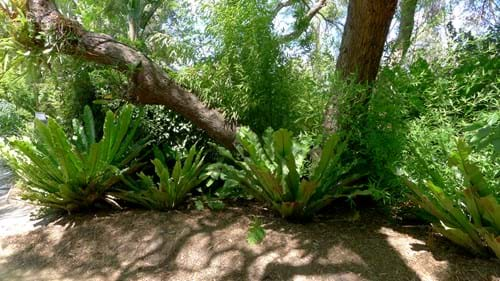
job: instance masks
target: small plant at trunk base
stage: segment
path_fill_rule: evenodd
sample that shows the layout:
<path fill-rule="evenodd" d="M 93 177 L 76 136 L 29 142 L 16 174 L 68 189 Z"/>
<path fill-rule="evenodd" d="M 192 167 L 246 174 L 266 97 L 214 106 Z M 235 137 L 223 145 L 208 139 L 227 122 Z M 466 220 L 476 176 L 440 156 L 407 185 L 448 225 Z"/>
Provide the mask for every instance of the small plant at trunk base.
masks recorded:
<path fill-rule="evenodd" d="M 311 218 L 313 214 L 337 198 L 350 197 L 357 195 L 368 195 L 369 191 L 362 191 L 356 186 L 350 185 L 361 176 L 349 174 L 350 166 L 342 164 L 341 155 L 346 147 L 345 142 L 340 141 L 339 135 L 330 136 L 323 147 L 321 155 L 317 161 L 309 161 L 307 157 L 313 153 L 308 142 L 293 140 L 292 133 L 287 130 L 283 129 L 274 132 L 268 128 L 264 134 L 261 142 L 255 133 L 246 128 L 242 128 L 238 131 L 236 148 L 238 156 L 234 157 L 228 150 L 220 147 L 219 150 L 222 155 L 232 162 L 232 165 L 220 163 L 215 164 L 210 167 L 211 173 L 218 174 L 227 181 L 234 184 L 236 182 L 246 191 L 257 199 L 269 204 L 285 218 L 304 220 Z"/>
<path fill-rule="evenodd" d="M 76 127 L 74 142 L 65 134 L 61 126 L 50 118 L 47 124 L 35 119 L 35 141 L 21 140 L 14 140 L 4 147 L 5 153 L 13 169 L 23 182 L 23 193 L 22 198 L 43 206 L 70 211 L 91 207 L 97 200 L 105 200 L 114 203 L 111 198 L 106 196 L 106 192 L 115 184 L 120 181 L 120 175 L 133 171 L 138 168 L 140 164 L 129 166 L 140 153 L 145 146 L 146 140 L 137 140 L 136 135 L 139 122 L 132 120 L 132 106 L 125 106 L 121 112 L 116 116 L 109 110 L 106 115 L 102 139 L 97 143 L 92 112 L 86 107 L 84 113 L 84 124 L 74 120 L 75 129 Z"/>
<path fill-rule="evenodd" d="M 460 176 L 452 190 L 452 194 L 446 191 L 444 178 L 437 172 L 431 174 L 431 181 L 422 181 L 415 183 L 407 180 L 408 185 L 414 194 L 413 199 L 439 221 L 432 224 L 433 229 L 455 243 L 467 248 L 474 253 L 483 255 L 493 253 L 500 259 L 500 201 L 484 178 L 478 166 L 469 160 L 471 150 L 464 141 L 458 140 L 457 149 L 449 158 L 449 165 L 457 169 Z"/>
<path fill-rule="evenodd" d="M 184 160 L 178 155 L 173 169 L 169 171 L 165 155 L 155 148 L 155 158 L 152 162 L 155 168 L 156 175 L 160 181 L 157 184 L 152 177 L 148 176 L 141 172 L 139 175 L 139 180 L 135 181 L 128 177 L 123 177 L 124 182 L 128 188 L 120 190 L 116 193 L 116 196 L 126 201 L 133 203 L 138 204 L 150 209 L 161 210 L 173 209 L 183 202 L 186 196 L 191 190 L 199 185 L 206 177 L 203 173 L 205 167 L 204 162 L 203 150 L 198 151 L 195 146 L 192 146 Z"/>

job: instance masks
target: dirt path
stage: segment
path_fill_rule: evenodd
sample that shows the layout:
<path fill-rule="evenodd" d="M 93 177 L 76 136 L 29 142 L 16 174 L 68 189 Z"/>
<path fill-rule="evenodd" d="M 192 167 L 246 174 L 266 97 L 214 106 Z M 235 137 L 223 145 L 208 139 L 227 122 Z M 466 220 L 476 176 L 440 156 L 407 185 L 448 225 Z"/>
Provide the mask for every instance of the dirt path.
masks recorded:
<path fill-rule="evenodd" d="M 35 229 L 39 220 L 32 220 L 30 215 L 35 209 L 34 207 L 13 197 L 8 195 L 13 183 L 12 180 L 13 175 L 11 171 L 2 163 L 0 158 L 0 238 L 13 235 L 24 233 Z"/>
<path fill-rule="evenodd" d="M 26 234 L 2 238 L 0 244 L 0 280 L 112 280 L 171 280 L 175 281 L 196 280 L 335 280 L 345 281 L 372 280 L 390 281 L 417 280 L 500 280 L 500 262 L 472 257 L 438 237 L 430 235 L 425 227 L 403 227 L 393 225 L 375 210 L 363 210 L 359 220 L 352 222 L 351 215 L 337 212 L 333 215 L 325 215 L 313 223 L 304 225 L 288 223 L 259 208 L 249 207 L 230 207 L 223 212 L 189 211 L 164 213 L 143 211 L 130 211 L 100 215 L 92 214 L 69 217 Z M 254 216 L 260 216 L 268 235 L 261 245 L 251 246 L 246 243 L 246 231 L 249 223 Z"/>

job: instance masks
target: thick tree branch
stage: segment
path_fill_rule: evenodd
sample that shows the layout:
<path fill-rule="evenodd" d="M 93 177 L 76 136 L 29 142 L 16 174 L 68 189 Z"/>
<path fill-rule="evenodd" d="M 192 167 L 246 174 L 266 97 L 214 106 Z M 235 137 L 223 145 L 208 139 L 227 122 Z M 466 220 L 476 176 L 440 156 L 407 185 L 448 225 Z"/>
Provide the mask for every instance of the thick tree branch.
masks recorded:
<path fill-rule="evenodd" d="M 11 19 L 12 19 L 16 18 L 18 14 L 17 13 L 15 10 L 10 10 L 6 4 L 0 2 L 0 12 L 4 13 L 7 16 Z"/>
<path fill-rule="evenodd" d="M 219 143 L 232 149 L 237 127 L 225 121 L 223 115 L 216 110 L 206 107 L 194 94 L 175 83 L 162 69 L 143 54 L 129 46 L 117 41 L 109 35 L 95 33 L 84 30 L 81 25 L 64 17 L 56 8 L 55 4 L 50 0 L 29 0 L 27 5 L 28 15 L 35 25 L 38 31 L 52 34 L 63 41 L 58 49 L 62 53 L 100 64 L 109 65 L 118 69 L 130 75 L 131 86 L 129 92 L 129 96 L 138 103 L 145 104 L 155 104 L 164 105 L 168 108 L 182 115 L 199 127 Z"/>
<path fill-rule="evenodd" d="M 145 29 L 151 19 L 156 12 L 160 7 L 161 6 L 163 1 L 159 0 L 157 0 L 150 4 L 151 5 L 149 10 L 145 11 L 141 20 L 141 24 L 140 25 L 141 29 Z"/>
<path fill-rule="evenodd" d="M 288 42 L 298 38 L 299 37 L 306 31 L 312 19 L 319 13 L 322 8 L 326 6 L 326 0 L 318 0 L 312 7 L 311 6 L 305 16 L 300 19 L 299 18 L 299 23 L 297 28 L 293 31 L 289 33 L 284 35 L 280 38 L 282 42 Z"/>
<path fill-rule="evenodd" d="M 294 4 L 295 2 L 295 0 L 286 0 L 288 1 L 280 2 L 278 3 L 274 10 L 274 16 L 276 16 L 283 8 L 288 7 Z"/>

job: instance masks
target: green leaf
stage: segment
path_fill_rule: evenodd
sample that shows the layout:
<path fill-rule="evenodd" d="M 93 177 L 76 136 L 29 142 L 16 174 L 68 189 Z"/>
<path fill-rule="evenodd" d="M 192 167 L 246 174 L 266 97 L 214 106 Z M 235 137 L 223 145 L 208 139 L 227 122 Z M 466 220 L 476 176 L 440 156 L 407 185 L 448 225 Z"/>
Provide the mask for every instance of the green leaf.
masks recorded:
<path fill-rule="evenodd" d="M 223 210 L 225 207 L 225 203 L 219 200 L 215 200 L 211 199 L 212 200 L 207 200 L 207 205 L 211 210 L 218 211 Z"/>
<path fill-rule="evenodd" d="M 166 164 L 167 162 L 166 158 L 163 152 L 155 145 L 153 148 L 153 150 L 154 158 L 160 160 L 161 162 Z"/>
<path fill-rule="evenodd" d="M 261 220 L 255 219 L 251 224 L 248 230 L 247 235 L 247 241 L 250 245 L 254 245 L 262 243 L 266 235 L 266 233 L 260 221 Z"/>
<path fill-rule="evenodd" d="M 195 206 L 196 210 L 200 211 L 204 210 L 204 205 L 202 201 L 200 200 L 195 200 Z"/>
<path fill-rule="evenodd" d="M 486 221 L 495 229 L 496 233 L 500 233 L 500 204 L 493 194 L 478 199 L 478 204 L 480 208 L 480 212 L 485 221 Z"/>
<path fill-rule="evenodd" d="M 83 118 L 84 122 L 84 129 L 86 137 L 86 139 L 89 144 L 90 145 L 96 142 L 95 122 L 93 114 L 89 106 L 87 104 L 84 108 Z"/>
<path fill-rule="evenodd" d="M 340 157 L 335 155 L 335 149 L 340 139 L 340 138 L 337 134 L 333 134 L 328 138 L 323 147 L 321 156 L 319 161 L 314 171 L 313 178 L 315 180 L 319 181 L 323 176 L 331 162 L 332 161 L 337 157 Z"/>
<path fill-rule="evenodd" d="M 273 133 L 274 146 L 274 150 L 275 154 L 278 158 L 284 159 L 288 159 L 291 154 L 293 157 L 292 150 L 292 133 L 285 129 L 281 129 Z"/>
<path fill-rule="evenodd" d="M 300 177 L 298 173 L 292 148 L 293 148 L 292 133 L 284 129 L 280 129 L 273 134 L 274 146 L 274 150 L 278 164 L 280 175 L 285 175 L 286 185 L 285 183 L 285 188 L 290 194 L 291 198 L 295 198 L 297 197 L 300 181 Z M 286 164 L 287 172 L 283 170 L 283 162 Z"/>

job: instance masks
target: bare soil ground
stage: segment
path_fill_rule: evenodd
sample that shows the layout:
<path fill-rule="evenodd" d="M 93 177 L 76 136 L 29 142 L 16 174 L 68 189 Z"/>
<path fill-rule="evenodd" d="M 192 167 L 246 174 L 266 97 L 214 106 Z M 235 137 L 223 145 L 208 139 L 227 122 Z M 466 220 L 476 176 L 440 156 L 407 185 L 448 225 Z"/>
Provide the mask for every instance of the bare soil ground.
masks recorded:
<path fill-rule="evenodd" d="M 172 280 L 176 281 L 195 280 L 389 280 L 500 280 L 500 262 L 493 260 L 475 258 L 441 238 L 430 234 L 426 227 L 407 227 L 394 225 L 376 210 L 361 210 L 359 219 L 355 220 L 349 211 L 338 211 L 322 215 L 310 224 L 292 224 L 274 216 L 262 207 L 249 205 L 228 207 L 222 212 L 186 210 L 165 213 L 131 210 L 123 212 L 69 216 L 26 233 L 0 238 L 0 280 Z M 268 234 L 261 245 L 251 246 L 246 241 L 247 229 L 250 222 L 255 217 L 260 217 Z"/>

